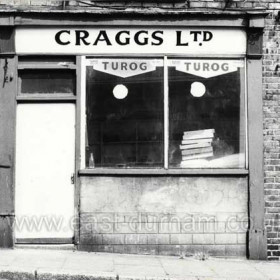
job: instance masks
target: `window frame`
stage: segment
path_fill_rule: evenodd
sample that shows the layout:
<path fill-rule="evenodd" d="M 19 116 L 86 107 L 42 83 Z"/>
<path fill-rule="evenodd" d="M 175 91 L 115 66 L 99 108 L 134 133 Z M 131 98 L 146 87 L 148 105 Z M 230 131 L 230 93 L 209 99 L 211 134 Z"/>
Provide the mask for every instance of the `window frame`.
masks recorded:
<path fill-rule="evenodd" d="M 232 57 L 208 56 L 196 57 L 196 59 L 212 59 L 243 60 L 244 66 L 240 79 L 241 91 L 241 96 L 245 98 L 242 103 L 244 104 L 243 122 L 245 135 L 245 167 L 241 168 L 169 168 L 169 158 L 168 154 L 169 150 L 169 109 L 168 60 L 175 59 L 193 59 L 194 57 L 179 55 L 146 55 L 141 56 L 137 55 L 106 55 L 81 56 L 81 86 L 80 90 L 81 94 L 80 123 L 80 163 L 79 174 L 88 175 L 92 174 L 101 175 L 113 174 L 154 175 L 179 175 L 184 174 L 199 175 L 206 174 L 213 175 L 217 174 L 234 175 L 249 175 L 248 162 L 248 125 L 247 116 L 248 112 L 247 91 L 247 62 L 245 56 Z M 120 58 L 125 59 L 135 58 L 148 59 L 163 59 L 163 65 L 164 109 L 163 138 L 164 162 L 162 167 L 154 168 L 145 168 L 140 167 L 136 168 L 100 167 L 90 168 L 86 166 L 86 84 L 86 66 L 88 66 L 87 61 L 90 59 L 103 59 L 101 58 L 112 59 Z"/>
<path fill-rule="evenodd" d="M 76 56 L 69 56 L 69 61 L 72 57 L 72 61 L 64 62 L 63 61 L 65 57 L 57 56 L 58 57 L 40 56 L 22 56 L 18 57 L 17 78 L 17 91 L 16 100 L 20 102 L 54 101 L 70 101 L 75 102 L 77 99 L 78 90 L 77 83 L 78 85 L 77 74 L 77 60 Z M 22 80 L 20 72 L 26 70 L 48 70 L 50 71 L 55 70 L 59 70 L 70 71 L 74 72 L 74 93 L 21 93 Z M 23 61 L 20 60 L 23 59 Z"/>

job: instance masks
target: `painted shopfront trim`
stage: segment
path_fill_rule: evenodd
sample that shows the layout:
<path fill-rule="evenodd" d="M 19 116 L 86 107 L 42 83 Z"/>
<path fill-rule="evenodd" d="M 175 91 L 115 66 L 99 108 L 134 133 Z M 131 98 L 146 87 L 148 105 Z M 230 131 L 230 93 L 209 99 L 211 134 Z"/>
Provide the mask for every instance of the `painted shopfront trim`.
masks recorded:
<path fill-rule="evenodd" d="M 73 55 L 74 54 L 89 55 L 96 54 L 109 55 L 113 53 L 122 55 L 123 53 L 136 55 L 139 53 L 149 55 L 153 54 L 176 55 L 180 54 L 184 56 L 233 56 L 233 57 L 245 55 L 246 51 L 246 33 L 244 30 L 228 28 L 229 29 L 197 28 L 173 28 L 169 27 L 153 28 L 132 27 L 122 28 L 114 28 L 110 27 L 102 28 L 32 28 L 16 27 L 15 41 L 16 53 L 22 55 L 67 54 Z M 30 41 L 34 42 L 31 48 L 29 43 Z"/>
<path fill-rule="evenodd" d="M 142 175 L 165 176 L 197 176 L 208 175 L 219 176 L 223 175 L 230 176 L 248 176 L 249 171 L 245 169 L 163 169 L 165 168 L 157 169 L 145 169 L 141 168 L 137 169 L 128 169 L 106 168 L 98 168 L 94 169 L 87 169 L 79 170 L 79 175 L 81 176 L 114 175 L 137 175 L 141 176 Z"/>
<path fill-rule="evenodd" d="M 267 241 L 264 220 L 265 209 L 264 204 L 264 177 L 263 164 L 264 166 L 263 157 L 263 126 L 262 103 L 262 79 L 260 78 L 262 75 L 262 59 L 248 59 L 247 64 L 248 72 L 247 76 L 248 84 L 248 126 L 249 170 L 249 215 L 250 219 L 249 232 L 249 255 L 250 259 L 267 259 Z"/>

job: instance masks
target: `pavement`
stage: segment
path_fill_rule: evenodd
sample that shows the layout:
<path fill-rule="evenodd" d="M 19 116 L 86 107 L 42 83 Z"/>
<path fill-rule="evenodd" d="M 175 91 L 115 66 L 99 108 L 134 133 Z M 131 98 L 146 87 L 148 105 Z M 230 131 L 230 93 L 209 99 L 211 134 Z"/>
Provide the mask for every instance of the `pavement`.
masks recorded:
<path fill-rule="evenodd" d="M 183 258 L 168 256 L 133 255 L 102 253 L 93 253 L 77 251 L 68 248 L 68 250 L 58 249 L 47 249 L 18 248 L 14 249 L 0 249 L 0 280 L 108 280 L 138 280 L 142 279 L 149 280 L 151 279 L 156 280 L 170 279 L 183 280 L 221 280 L 228 279 L 232 280 L 255 279 L 280 279 L 280 262 L 272 261 L 255 261 L 238 258 L 240 259 L 209 258 L 205 260 L 198 256 L 194 257 Z"/>

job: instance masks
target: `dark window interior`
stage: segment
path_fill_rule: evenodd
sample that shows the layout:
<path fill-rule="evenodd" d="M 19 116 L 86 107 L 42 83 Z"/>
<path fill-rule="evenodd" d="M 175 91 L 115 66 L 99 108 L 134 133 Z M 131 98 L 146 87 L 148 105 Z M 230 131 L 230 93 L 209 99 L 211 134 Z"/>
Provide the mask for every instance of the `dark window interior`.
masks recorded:
<path fill-rule="evenodd" d="M 71 95 L 75 94 L 75 71 L 71 70 L 49 69 L 27 69 L 19 71 L 19 75 L 21 83 L 21 88 L 20 93 L 23 94 L 71 94 Z"/>
<path fill-rule="evenodd" d="M 241 95 L 240 74 L 240 70 L 230 73 L 210 78 L 204 78 L 178 71 L 173 67 L 169 67 L 169 130 L 170 134 L 169 151 L 169 163 L 171 167 L 191 167 L 195 165 L 195 167 L 225 167 L 244 167 L 244 154 L 240 157 L 240 153 L 244 153 L 245 135 L 241 128 L 240 124 L 244 122 L 244 116 L 245 112 L 240 111 L 241 98 L 245 97 Z M 209 142 L 213 149 L 213 155 L 206 158 L 200 157 L 190 156 L 190 159 L 183 162 L 181 148 L 184 132 L 201 130 L 214 129 L 215 133 L 213 139 Z M 199 82 L 205 85 L 206 91 L 204 95 L 200 97 L 194 97 L 191 93 L 191 85 L 195 82 Z M 206 148 L 201 148 L 201 153 L 197 150 L 200 155 Z"/>
<path fill-rule="evenodd" d="M 155 71 L 124 78 L 94 70 L 92 66 L 87 66 L 86 93 L 87 136 L 88 144 L 86 150 L 86 163 L 88 167 L 94 163 L 95 167 L 163 167 L 163 67 L 157 67 Z M 127 96 L 123 99 L 118 99 L 114 96 L 113 92 L 116 85 L 123 85 L 128 91 Z"/>

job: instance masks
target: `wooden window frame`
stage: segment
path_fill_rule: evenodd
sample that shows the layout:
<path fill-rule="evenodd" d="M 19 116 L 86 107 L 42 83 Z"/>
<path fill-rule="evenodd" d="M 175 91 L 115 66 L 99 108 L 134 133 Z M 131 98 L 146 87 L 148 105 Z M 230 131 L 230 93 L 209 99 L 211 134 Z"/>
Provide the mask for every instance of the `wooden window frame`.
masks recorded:
<path fill-rule="evenodd" d="M 23 63 L 18 58 L 18 74 L 17 95 L 16 100 L 19 102 L 36 102 L 40 101 L 45 102 L 47 101 L 76 102 L 77 98 L 77 69 L 78 69 L 76 60 L 74 63 L 68 63 L 52 62 L 47 59 L 49 57 L 39 56 L 45 60 L 36 62 L 32 60 L 28 61 L 28 55 Z M 25 70 L 67 70 L 76 72 L 75 79 L 76 77 L 76 86 L 74 94 L 62 93 L 54 93 L 50 94 L 46 93 L 37 93 L 39 94 L 33 93 L 28 94 L 24 93 L 21 93 L 21 85 L 22 81 L 19 72 Z M 72 57 L 77 60 L 75 56 Z M 64 60 L 61 58 L 62 62 Z"/>
<path fill-rule="evenodd" d="M 169 122 L 169 111 L 168 60 L 179 58 L 186 59 L 191 59 L 191 57 L 180 55 L 163 56 L 147 55 L 141 57 L 142 59 L 147 58 L 147 59 L 152 58 L 162 59 L 163 63 L 163 84 L 164 90 L 163 94 L 164 104 L 164 120 L 163 125 L 164 129 L 163 133 L 164 161 L 162 167 L 144 168 L 140 167 L 136 168 L 99 167 L 93 168 L 86 167 L 85 149 L 86 145 L 86 141 L 84 138 L 86 134 L 86 113 L 86 72 L 87 60 L 93 58 L 99 59 L 106 58 L 114 58 L 113 54 L 103 55 L 102 54 L 98 56 L 82 56 L 82 67 L 81 71 L 83 74 L 81 78 L 81 111 L 80 122 L 81 128 L 80 132 L 81 136 L 80 151 L 80 167 L 78 171 L 79 174 L 87 175 L 125 174 L 123 175 L 136 174 L 166 174 L 170 175 L 187 174 L 193 175 L 196 174 L 204 175 L 231 174 L 248 175 L 248 166 L 247 121 L 246 114 L 247 116 L 247 107 L 246 102 L 247 98 L 246 79 L 246 59 L 244 56 L 234 57 L 226 57 L 227 60 L 242 60 L 244 63 L 244 69 L 241 73 L 240 82 L 241 88 L 240 95 L 245 99 L 241 102 L 244 112 L 242 121 L 243 123 L 245 135 L 245 166 L 241 168 L 169 168 Z M 139 58 L 139 55 L 119 55 L 116 57 L 125 59 L 128 58 Z M 210 59 L 212 60 L 217 58 L 215 55 L 210 57 L 201 57 L 201 59 Z"/>

